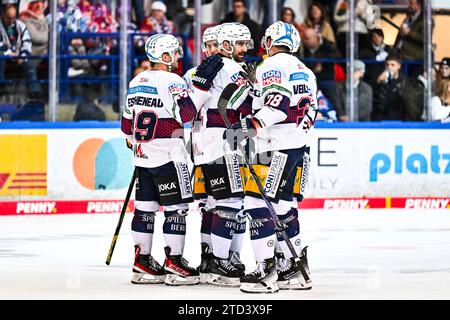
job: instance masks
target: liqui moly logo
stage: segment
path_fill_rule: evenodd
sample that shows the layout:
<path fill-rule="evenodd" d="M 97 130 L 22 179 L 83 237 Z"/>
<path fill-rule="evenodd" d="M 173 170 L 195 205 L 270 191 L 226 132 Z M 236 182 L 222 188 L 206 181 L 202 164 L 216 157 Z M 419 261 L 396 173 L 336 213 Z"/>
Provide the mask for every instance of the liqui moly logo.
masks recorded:
<path fill-rule="evenodd" d="M 236 73 L 232 75 L 231 78 L 232 81 L 239 86 L 247 85 L 247 80 L 238 73 Z"/>
<path fill-rule="evenodd" d="M 273 70 L 263 73 L 262 78 L 262 85 L 265 86 L 269 85 L 274 83 L 279 84 L 281 83 L 281 72 L 274 70 Z"/>

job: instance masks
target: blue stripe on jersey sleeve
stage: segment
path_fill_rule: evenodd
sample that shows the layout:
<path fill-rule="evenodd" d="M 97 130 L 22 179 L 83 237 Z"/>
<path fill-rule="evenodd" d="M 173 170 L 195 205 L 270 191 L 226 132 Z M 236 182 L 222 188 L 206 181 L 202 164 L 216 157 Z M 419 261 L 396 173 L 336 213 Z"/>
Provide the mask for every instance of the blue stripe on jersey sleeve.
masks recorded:
<path fill-rule="evenodd" d="M 309 81 L 309 75 L 303 72 L 298 72 L 290 75 L 289 81 L 302 80 Z"/>
<path fill-rule="evenodd" d="M 156 87 L 146 86 L 139 86 L 130 88 L 129 87 L 128 94 L 143 93 L 154 94 L 158 94 L 158 91 Z"/>

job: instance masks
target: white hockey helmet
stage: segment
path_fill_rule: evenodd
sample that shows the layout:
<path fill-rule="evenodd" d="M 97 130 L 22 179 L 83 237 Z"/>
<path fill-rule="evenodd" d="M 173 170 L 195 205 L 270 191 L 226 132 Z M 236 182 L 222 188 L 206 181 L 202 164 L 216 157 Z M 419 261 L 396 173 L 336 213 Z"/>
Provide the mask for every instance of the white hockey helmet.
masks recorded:
<path fill-rule="evenodd" d="M 290 52 L 294 53 L 298 51 L 300 47 L 301 43 L 301 37 L 299 32 L 292 24 L 293 30 L 292 36 L 293 42 L 294 43 L 293 50 Z"/>
<path fill-rule="evenodd" d="M 230 23 L 224 23 L 219 26 L 218 31 L 218 35 L 217 37 L 219 48 L 231 54 L 235 45 L 237 41 L 243 41 L 247 42 L 247 48 L 252 50 L 253 46 L 253 42 L 250 31 L 247 26 L 236 22 Z M 230 51 L 226 50 L 223 46 L 224 41 L 228 41 L 230 43 L 232 50 Z"/>
<path fill-rule="evenodd" d="M 220 27 L 220 25 L 215 25 L 217 26 L 211 26 L 205 29 L 205 30 L 202 36 L 202 51 L 205 53 L 207 49 L 206 48 L 206 42 L 211 41 L 217 41 L 218 35 L 218 30 Z"/>
<path fill-rule="evenodd" d="M 145 45 L 145 51 L 149 60 L 155 63 L 162 63 L 167 65 L 171 65 L 174 61 L 175 54 L 177 51 L 180 55 L 179 59 L 183 57 L 183 50 L 177 38 L 172 35 L 168 34 L 155 34 L 148 38 Z M 162 54 L 167 53 L 171 58 L 171 62 L 165 62 L 162 58 Z"/>
<path fill-rule="evenodd" d="M 263 48 L 268 52 L 272 46 L 284 46 L 288 48 L 290 52 L 297 51 L 300 45 L 300 36 L 298 32 L 294 26 L 290 24 L 281 21 L 277 21 L 271 25 L 267 28 L 263 37 L 262 42 Z M 271 44 L 268 48 L 267 41 L 269 36 L 271 39 Z"/>

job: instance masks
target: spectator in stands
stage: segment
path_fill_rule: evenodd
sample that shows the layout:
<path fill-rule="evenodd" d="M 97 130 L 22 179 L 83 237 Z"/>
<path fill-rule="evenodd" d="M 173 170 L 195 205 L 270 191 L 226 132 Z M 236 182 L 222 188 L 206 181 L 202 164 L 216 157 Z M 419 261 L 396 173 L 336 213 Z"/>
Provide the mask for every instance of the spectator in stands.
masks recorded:
<path fill-rule="evenodd" d="M 314 0 L 314 2 L 321 4 L 325 10 L 325 12 L 328 17 L 332 17 L 334 9 L 338 0 Z"/>
<path fill-rule="evenodd" d="M 114 18 L 110 9 L 102 0 L 81 0 L 79 4 L 80 10 L 83 15 L 88 23 L 88 32 L 96 32 L 103 33 L 116 32 L 118 29 L 118 25 Z"/>
<path fill-rule="evenodd" d="M 32 55 L 45 55 L 48 53 L 49 35 L 49 27 L 46 19 L 44 15 L 44 12 L 46 4 L 46 0 L 39 0 L 35 1 L 28 2 L 27 8 L 20 13 L 19 18 L 21 20 L 25 23 L 30 34 L 32 45 Z M 36 67 L 40 63 L 41 59 L 32 59 L 31 61 Z"/>
<path fill-rule="evenodd" d="M 40 86 L 37 81 L 36 68 L 27 57 L 32 54 L 32 45 L 31 38 L 25 23 L 17 19 L 17 9 L 15 4 L 7 4 L 6 5 L 2 5 L 0 15 L 0 55 L 9 56 L 16 59 L 6 60 L 0 60 L 0 80 L 5 80 L 5 69 L 8 67 L 23 73 L 28 81 L 27 86 L 29 96 L 36 99 L 40 93 Z"/>
<path fill-rule="evenodd" d="M 73 2 L 69 4 L 68 0 L 58 0 L 57 7 L 58 31 L 61 32 L 65 31 L 78 32 L 85 32 L 88 26 L 86 20 L 77 4 Z M 49 7 L 47 7 L 45 11 L 46 17 L 49 25 L 51 21 L 51 15 L 49 12 Z"/>
<path fill-rule="evenodd" d="M 332 28 L 327 18 L 325 10 L 322 5 L 314 1 L 309 8 L 307 17 L 305 18 L 304 25 L 307 28 L 311 28 L 315 29 L 317 33 L 318 33 L 325 39 L 332 43 L 336 43 L 336 39 Z"/>
<path fill-rule="evenodd" d="M 334 20 L 337 26 L 337 45 L 342 56 L 346 56 L 346 45 L 347 35 L 350 29 L 350 17 L 348 0 L 338 0 L 334 12 Z M 367 36 L 368 32 L 367 23 L 370 22 L 373 17 L 368 13 L 371 11 L 366 9 L 372 4 L 370 0 L 355 0 L 355 26 L 356 38 L 359 50 L 360 50 L 367 46 Z"/>
<path fill-rule="evenodd" d="M 442 79 L 450 79 L 450 58 L 448 57 L 444 58 L 443 58 L 440 64 L 439 72 Z"/>
<path fill-rule="evenodd" d="M 151 68 L 150 61 L 146 59 L 140 62 L 138 67 L 134 70 L 134 76 L 136 76 L 140 73 L 144 71 L 151 70 Z"/>
<path fill-rule="evenodd" d="M 94 75 L 94 72 L 88 59 L 81 59 L 71 58 L 70 61 L 70 65 L 67 76 L 72 79 L 79 79 Z M 87 51 L 82 39 L 80 38 L 73 38 L 69 46 L 69 54 L 74 56 L 78 55 L 83 56 L 87 55 Z M 72 84 L 73 95 L 78 97 L 83 95 L 84 90 L 86 90 L 86 86 L 79 81 L 74 81 L 73 86 Z"/>
<path fill-rule="evenodd" d="M 424 56 L 424 32 L 423 9 L 423 0 L 409 0 L 408 11 L 409 9 L 409 14 L 402 24 L 395 42 L 395 48 L 399 51 L 399 55 L 402 60 L 423 60 Z"/>
<path fill-rule="evenodd" d="M 314 29 L 310 28 L 304 31 L 303 43 L 305 44 L 300 47 L 300 59 L 317 59 L 320 61 L 305 61 L 306 66 L 312 70 L 316 76 L 319 89 L 321 89 L 324 95 L 330 100 L 333 105 L 336 105 L 336 90 L 334 78 L 335 77 L 334 68 L 334 61 L 327 61 L 323 62 L 319 59 L 336 59 L 340 57 L 334 45 L 327 40 L 322 38 Z"/>
<path fill-rule="evenodd" d="M 167 19 L 166 15 L 167 9 L 166 5 L 160 1 L 156 1 L 152 3 L 150 16 L 146 17 L 140 26 L 140 31 L 146 33 L 167 33 L 171 34 L 175 33 L 175 28 L 173 22 Z"/>
<path fill-rule="evenodd" d="M 371 119 L 372 121 L 391 120 L 402 120 L 403 118 L 402 111 L 404 108 L 402 104 L 401 93 L 405 86 L 406 80 L 400 71 L 401 69 L 401 61 L 399 57 L 394 55 L 389 55 L 385 61 L 385 69 L 379 76 L 377 80 L 377 85 L 373 88 L 374 92 L 374 98 L 373 109 Z"/>
<path fill-rule="evenodd" d="M 441 80 L 437 89 L 437 96 L 433 97 L 430 108 L 431 108 L 430 112 L 431 116 L 431 121 L 442 120 L 440 121 L 450 122 L 450 79 L 446 78 Z"/>
<path fill-rule="evenodd" d="M 427 76 L 426 72 L 422 72 L 418 77 L 409 78 L 406 82 L 404 87 L 400 94 L 402 101 L 402 121 L 421 121 L 422 115 L 424 111 L 424 104 L 425 90 L 427 87 Z"/>
<path fill-rule="evenodd" d="M 366 69 L 364 62 L 360 60 L 355 60 L 354 65 L 354 75 L 353 73 L 355 88 L 355 97 L 357 97 L 356 113 L 357 115 L 356 120 L 364 122 L 370 121 L 371 114 L 372 110 L 373 98 L 373 91 L 371 86 L 367 83 L 362 80 Z M 336 106 L 336 110 L 339 121 L 346 122 L 350 120 L 348 116 L 346 111 L 347 101 L 347 85 L 345 81 L 337 84 L 338 92 L 338 103 Z"/>
<path fill-rule="evenodd" d="M 317 110 L 318 112 L 316 120 L 319 121 L 332 122 L 336 122 L 337 120 L 337 116 L 336 111 L 334 107 L 331 103 L 323 94 L 321 90 L 318 90 L 317 95 L 317 105 L 318 103 Z"/>
<path fill-rule="evenodd" d="M 450 79 L 450 58 L 446 57 L 447 58 L 443 58 L 439 65 L 439 72 L 437 73 L 436 82 L 436 94 L 438 89 L 440 85 L 440 81 L 442 81 L 442 79 Z"/>
<path fill-rule="evenodd" d="M 292 24 L 299 32 L 302 37 L 303 34 L 303 27 L 295 21 L 295 17 L 296 17 L 295 13 L 292 8 L 288 7 L 284 7 L 282 10 L 281 15 L 281 21 Z"/>
<path fill-rule="evenodd" d="M 237 22 L 241 23 L 245 25 L 249 28 L 252 38 L 254 42 L 254 49 L 248 51 L 248 55 L 256 55 L 260 49 L 260 44 L 262 37 L 261 28 L 259 24 L 250 18 L 249 14 L 247 13 L 247 9 L 246 4 L 244 0 L 233 0 L 233 11 L 227 14 L 221 23 L 232 22 Z"/>
<path fill-rule="evenodd" d="M 386 57 L 392 54 L 396 54 L 396 50 L 384 43 L 384 33 L 382 29 L 375 28 L 369 31 L 369 38 L 370 42 L 368 47 L 362 50 L 359 55 L 360 59 L 372 60 L 376 60 L 378 63 L 371 63 L 366 66 L 367 71 L 365 75 L 365 80 L 371 85 L 375 85 L 378 77 L 384 69 L 384 64 Z"/>
<path fill-rule="evenodd" d="M 70 59 L 70 67 L 68 71 L 68 77 L 74 77 L 92 75 L 93 73 L 91 66 L 88 59 Z M 73 38 L 69 46 L 69 54 L 74 55 L 87 56 L 87 51 L 85 47 L 81 38 Z"/>
<path fill-rule="evenodd" d="M 145 0 L 132 0 L 132 7 L 134 10 L 136 18 L 136 22 L 138 26 L 139 25 L 144 21 L 145 17 Z"/>

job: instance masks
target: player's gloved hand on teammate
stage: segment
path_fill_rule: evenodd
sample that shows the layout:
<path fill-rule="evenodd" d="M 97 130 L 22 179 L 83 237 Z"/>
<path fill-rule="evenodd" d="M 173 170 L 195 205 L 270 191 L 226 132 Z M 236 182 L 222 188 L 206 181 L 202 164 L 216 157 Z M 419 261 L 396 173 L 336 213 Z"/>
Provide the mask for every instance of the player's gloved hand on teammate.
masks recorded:
<path fill-rule="evenodd" d="M 240 144 L 242 146 L 246 146 L 247 140 L 256 136 L 257 127 L 255 122 L 257 121 L 249 115 L 236 123 L 228 130 L 224 131 L 223 138 L 226 139 L 232 150 L 234 149 L 236 144 Z"/>
<path fill-rule="evenodd" d="M 245 64 L 243 67 L 243 68 L 247 75 L 247 77 L 252 83 L 252 85 L 255 81 L 256 77 L 256 70 L 258 63 L 259 62 L 252 62 L 254 63 Z"/>
<path fill-rule="evenodd" d="M 218 55 L 214 55 L 204 59 L 201 64 L 197 67 L 195 75 L 192 80 L 194 86 L 206 91 L 210 89 L 214 79 L 219 71 L 222 69 L 223 65 L 222 57 Z"/>

